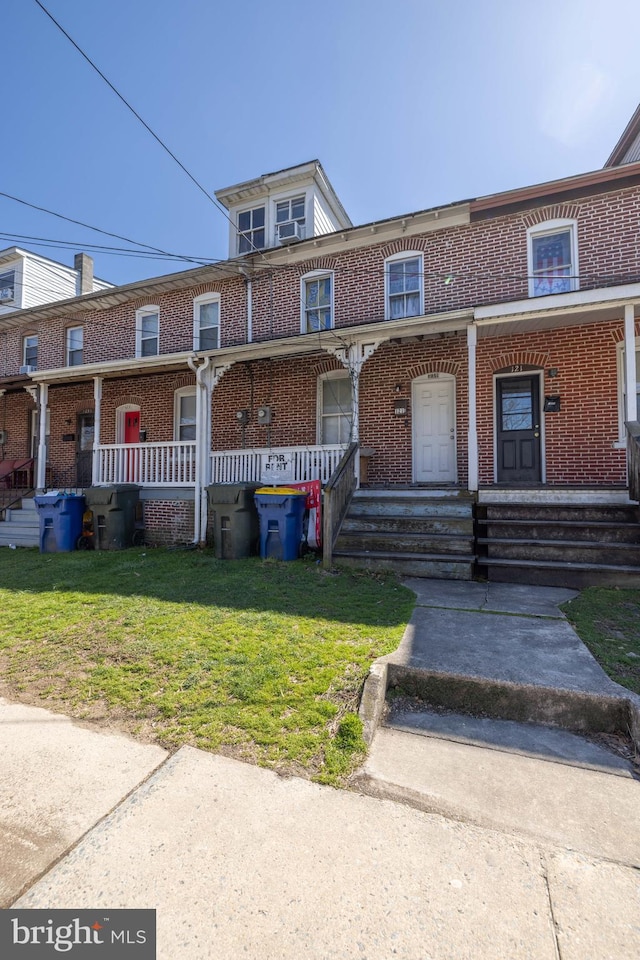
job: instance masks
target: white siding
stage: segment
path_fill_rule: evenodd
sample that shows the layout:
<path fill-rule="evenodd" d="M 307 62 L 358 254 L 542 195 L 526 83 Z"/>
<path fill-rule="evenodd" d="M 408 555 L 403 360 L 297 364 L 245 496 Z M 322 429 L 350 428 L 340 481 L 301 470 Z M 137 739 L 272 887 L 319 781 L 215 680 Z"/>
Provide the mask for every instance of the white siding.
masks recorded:
<path fill-rule="evenodd" d="M 624 163 L 637 162 L 640 158 L 640 134 L 638 134 L 632 144 L 626 152 L 622 161 Z"/>
<path fill-rule="evenodd" d="M 24 276 L 23 281 L 24 293 L 22 307 L 29 308 L 53 301 L 71 298 L 76 295 L 76 273 L 73 269 L 57 263 L 27 255 L 24 259 Z"/>
<path fill-rule="evenodd" d="M 328 205 L 320 193 L 314 189 L 313 198 L 313 236 L 318 236 L 324 234 L 331 233 L 339 230 L 341 225 L 335 220 Z"/>

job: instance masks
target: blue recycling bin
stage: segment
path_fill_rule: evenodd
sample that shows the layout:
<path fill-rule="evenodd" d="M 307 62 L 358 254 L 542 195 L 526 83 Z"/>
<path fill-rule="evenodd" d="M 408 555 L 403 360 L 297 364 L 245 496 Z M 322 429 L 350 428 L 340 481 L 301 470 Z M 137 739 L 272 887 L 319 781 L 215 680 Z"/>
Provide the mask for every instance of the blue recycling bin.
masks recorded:
<path fill-rule="evenodd" d="M 255 500 L 259 518 L 260 534 L 260 554 L 263 559 L 270 558 L 286 561 L 298 559 L 303 531 L 303 524 L 307 495 L 304 491 L 283 487 L 261 488 L 255 491 Z"/>
<path fill-rule="evenodd" d="M 82 523 L 85 506 L 85 501 L 83 496 L 72 494 L 63 494 L 58 491 L 35 496 L 34 501 L 39 515 L 40 529 L 40 553 L 66 552 L 74 550 L 82 531 Z"/>

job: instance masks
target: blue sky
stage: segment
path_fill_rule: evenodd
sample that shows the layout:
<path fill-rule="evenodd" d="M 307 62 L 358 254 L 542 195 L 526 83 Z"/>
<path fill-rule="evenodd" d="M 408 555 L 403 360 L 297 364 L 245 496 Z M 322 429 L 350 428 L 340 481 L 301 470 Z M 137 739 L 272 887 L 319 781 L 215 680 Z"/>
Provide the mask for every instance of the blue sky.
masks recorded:
<path fill-rule="evenodd" d="M 601 168 L 640 99 L 640 59 L 637 55 L 640 7 L 636 0 L 540 0 L 535 4 L 498 0 L 316 0 L 43 0 L 48 9 L 208 191 L 318 157 L 355 224 Z M 182 255 L 223 259 L 227 255 L 228 223 L 141 126 L 32 0 L 4 0 L 0 65 L 4 89 L 0 182 L 1 191 L 101 228 Z M 74 250 L 42 247 L 15 234 L 68 241 L 78 249 L 110 240 L 0 197 L 0 248 L 17 244 L 71 264 Z M 95 253 L 96 274 L 117 284 L 171 272 L 187 265 Z"/>

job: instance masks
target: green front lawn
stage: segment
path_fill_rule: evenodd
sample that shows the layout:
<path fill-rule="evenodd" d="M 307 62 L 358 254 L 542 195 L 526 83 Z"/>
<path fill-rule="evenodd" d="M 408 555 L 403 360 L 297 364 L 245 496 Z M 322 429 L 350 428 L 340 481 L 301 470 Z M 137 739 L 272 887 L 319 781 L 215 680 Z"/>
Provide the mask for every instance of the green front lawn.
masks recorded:
<path fill-rule="evenodd" d="M 413 606 L 414 596 L 394 579 L 347 573 L 327 574 L 314 562 L 218 561 L 210 552 L 141 550 L 44 555 L 34 552 L 0 548 L 0 693 L 79 717 L 108 723 L 171 747 L 187 743 L 333 782 L 350 770 L 363 746 L 355 717 L 360 689 L 372 660 L 397 648 Z"/>
<path fill-rule="evenodd" d="M 562 606 L 564 611 L 580 637 L 603 668 L 613 680 L 640 695 L 640 590 L 591 587 L 581 592 L 578 597 Z"/>

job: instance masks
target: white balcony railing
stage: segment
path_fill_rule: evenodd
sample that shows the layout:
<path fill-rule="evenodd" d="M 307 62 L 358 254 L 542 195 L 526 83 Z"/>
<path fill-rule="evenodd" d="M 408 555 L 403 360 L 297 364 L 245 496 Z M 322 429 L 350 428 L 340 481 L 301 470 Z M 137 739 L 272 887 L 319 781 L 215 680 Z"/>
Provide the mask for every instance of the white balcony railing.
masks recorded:
<path fill-rule="evenodd" d="M 97 450 L 97 461 L 94 479 L 94 484 L 133 483 L 148 486 L 192 486 L 195 482 L 195 442 L 176 442 L 100 445 Z"/>
<path fill-rule="evenodd" d="M 303 482 L 316 479 L 326 483 L 340 461 L 346 447 L 342 445 L 318 446 L 305 447 L 291 446 L 287 447 L 257 448 L 215 452 L 211 453 L 211 483 L 266 482 L 267 464 L 271 465 L 272 478 L 275 483 L 279 478 L 283 482 Z M 283 468 L 280 478 L 277 467 L 278 462 Z"/>

